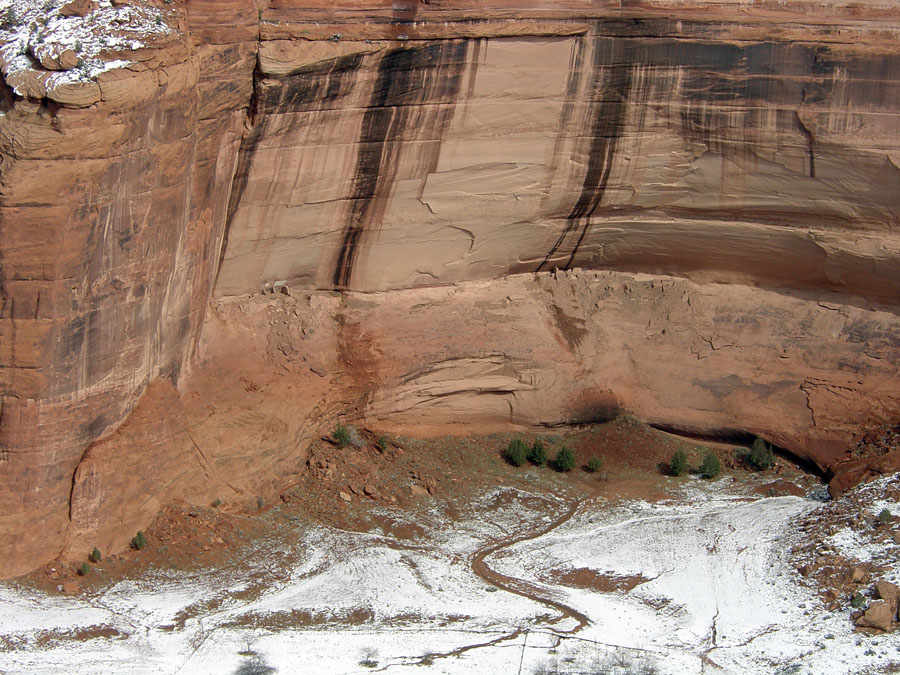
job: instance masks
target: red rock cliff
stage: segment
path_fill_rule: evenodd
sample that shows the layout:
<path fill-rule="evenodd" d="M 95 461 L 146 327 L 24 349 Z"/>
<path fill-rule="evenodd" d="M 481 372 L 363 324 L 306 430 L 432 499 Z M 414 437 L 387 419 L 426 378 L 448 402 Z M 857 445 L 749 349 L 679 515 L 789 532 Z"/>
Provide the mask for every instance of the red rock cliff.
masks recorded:
<path fill-rule="evenodd" d="M 191 1 L 181 4 L 86 4 L 32 30 L 28 11 L 3 25 L 3 90 L 0 102 L 0 439 L 2 575 L 19 573 L 69 550 L 118 547 L 168 499 L 255 495 L 302 468 L 308 441 L 340 413 L 411 431 L 578 421 L 625 409 L 654 422 L 703 433 L 758 432 L 827 469 L 863 431 L 898 417 L 900 129 L 897 3 L 842 4 L 660 3 L 518 2 L 336 3 Z M 341 288 L 368 294 L 343 304 L 315 291 Z M 277 287 L 293 293 L 253 300 L 246 296 Z"/>

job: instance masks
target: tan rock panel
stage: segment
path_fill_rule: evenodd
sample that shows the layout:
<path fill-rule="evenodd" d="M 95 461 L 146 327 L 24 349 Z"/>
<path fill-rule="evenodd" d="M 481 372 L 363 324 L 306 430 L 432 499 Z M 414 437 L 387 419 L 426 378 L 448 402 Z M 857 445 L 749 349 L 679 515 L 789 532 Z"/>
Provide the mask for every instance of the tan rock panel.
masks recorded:
<path fill-rule="evenodd" d="M 675 40 L 670 19 L 647 18 L 617 39 L 608 35 L 625 27 L 598 23 L 595 35 L 575 38 L 530 38 L 459 41 L 453 47 L 417 44 L 367 54 L 365 43 L 274 42 L 268 57 L 279 74 L 303 66 L 305 73 L 261 81 L 259 115 L 241 153 L 230 229 L 217 292 L 224 295 L 252 292 L 281 278 L 313 287 L 336 284 L 371 290 L 492 277 L 511 272 L 572 266 L 676 272 L 698 279 L 849 291 L 881 301 L 897 296 L 897 244 L 895 230 L 897 170 L 891 160 L 900 118 L 888 104 L 898 83 L 890 53 L 845 46 L 827 47 L 830 66 L 812 67 L 818 49 L 800 43 L 739 43 Z M 879 87 L 868 86 L 870 68 L 880 73 Z M 666 36 L 648 43 L 643 34 Z"/>

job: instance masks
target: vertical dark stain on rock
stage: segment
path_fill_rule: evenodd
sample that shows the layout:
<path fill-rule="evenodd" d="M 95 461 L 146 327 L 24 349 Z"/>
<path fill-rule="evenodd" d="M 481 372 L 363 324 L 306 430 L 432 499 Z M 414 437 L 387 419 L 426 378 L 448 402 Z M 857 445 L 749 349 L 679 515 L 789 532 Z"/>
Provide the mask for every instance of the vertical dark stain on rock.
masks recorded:
<path fill-rule="evenodd" d="M 799 113 L 795 113 L 797 124 L 802 135 L 806 138 L 808 146 L 809 162 L 809 176 L 812 178 L 816 178 L 814 144 L 815 140 L 812 131 L 804 124 L 799 115 Z"/>
<path fill-rule="evenodd" d="M 379 64 L 373 92 L 362 122 L 356 171 L 353 182 L 350 211 L 342 236 L 332 277 L 334 288 L 346 288 L 350 285 L 355 265 L 359 257 L 362 237 L 367 230 L 377 225 L 386 207 L 402 146 L 406 140 L 424 140 L 435 134 L 438 139 L 452 118 L 454 106 L 460 92 L 465 67 L 468 41 L 432 43 L 421 47 L 394 49 L 386 53 Z M 438 105 L 436 112 L 430 109 Z"/>
<path fill-rule="evenodd" d="M 227 247 L 228 233 L 236 211 L 241 202 L 241 198 L 246 188 L 259 142 L 265 135 L 267 117 L 264 116 L 253 123 L 254 113 L 252 107 L 248 117 L 251 125 L 249 131 L 242 140 L 237 159 L 237 165 L 231 188 L 231 192 L 227 206 L 224 230 L 218 265 L 221 269 L 223 255 Z"/>
<path fill-rule="evenodd" d="M 562 163 L 563 148 L 577 101 L 579 86 L 582 76 L 586 36 L 580 35 L 574 39 L 570 59 L 565 96 L 560 116 L 552 157 L 551 170 L 548 180 L 548 188 L 553 185 L 556 170 Z M 565 240 L 568 230 L 567 226 L 560 234 L 557 240 L 536 268 L 535 272 L 542 271 L 551 258 L 558 250 Z"/>
<path fill-rule="evenodd" d="M 334 105 L 336 101 L 349 92 L 356 78 L 356 74 L 363 62 L 363 54 L 350 54 L 311 66 L 296 74 L 280 78 L 268 77 L 257 68 L 254 74 L 253 93 L 247 113 L 248 130 L 244 136 L 238 153 L 237 164 L 226 211 L 225 225 L 216 268 L 216 283 L 227 249 L 229 232 L 236 212 L 240 205 L 251 174 L 258 147 L 261 141 L 269 135 L 269 121 L 279 113 L 327 108 L 323 103 Z"/>
<path fill-rule="evenodd" d="M 589 132 L 590 144 L 587 153 L 587 167 L 577 201 L 566 218 L 566 224 L 562 233 L 539 266 L 538 271 L 553 258 L 571 235 L 577 232 L 577 238 L 572 248 L 564 267 L 570 267 L 590 227 L 590 220 L 600 206 L 612 169 L 616 148 L 623 124 L 631 87 L 631 75 L 633 64 L 628 61 L 623 53 L 624 43 L 616 38 L 595 37 L 594 44 L 592 85 L 589 90 L 590 121 L 591 125 Z"/>
<path fill-rule="evenodd" d="M 611 196 L 616 185 L 617 166 L 624 170 L 621 137 L 626 126 L 639 137 L 645 133 L 643 118 L 667 119 L 671 131 L 683 138 L 687 147 L 703 147 L 703 153 L 720 157 L 724 180 L 740 181 L 755 171 L 763 174 L 774 142 L 786 156 L 802 160 L 797 172 L 815 180 L 822 175 L 816 155 L 838 152 L 833 146 L 823 151 L 817 132 L 824 105 L 849 111 L 876 108 L 887 110 L 900 92 L 900 55 L 870 54 L 830 46 L 778 41 L 727 43 L 688 38 L 673 40 L 667 21 L 633 19 L 597 21 L 586 44 L 594 46 L 593 71 L 581 79 L 583 91 L 575 93 L 575 105 L 585 105 L 589 111 L 580 119 L 568 120 L 584 140 L 575 152 L 584 172 L 578 195 L 568 213 L 542 212 L 547 219 L 564 221 L 549 247 L 543 250 L 535 271 L 581 264 L 586 246 L 598 243 L 590 229 L 607 215 L 641 212 L 645 207 L 625 201 L 614 204 Z M 780 223 L 788 212 L 793 223 L 821 226 L 826 218 L 837 227 L 849 223 L 846 214 L 814 211 L 792 212 L 774 200 L 740 198 L 745 187 L 736 183 L 721 208 L 661 202 L 655 212 L 679 219 L 695 217 L 711 220 L 752 219 L 763 223 Z M 858 161 L 850 152 L 840 151 L 848 163 Z M 559 116 L 563 120 L 568 116 L 568 97 Z M 833 115 L 835 123 L 859 123 Z M 875 218 L 886 218 L 876 209 L 872 209 Z M 628 108 L 636 113 L 625 121 Z"/>
<path fill-rule="evenodd" d="M 476 75 L 479 64 L 482 57 L 482 52 L 486 50 L 487 38 L 478 38 L 473 41 L 474 45 L 471 61 L 472 61 L 471 71 L 466 94 L 466 101 L 471 101 L 474 97 L 476 81 Z"/>
<path fill-rule="evenodd" d="M 591 146 L 588 159 L 588 167 L 579 198 L 568 217 L 568 223 L 582 222 L 579 236 L 566 264 L 567 268 L 571 266 L 590 227 L 590 219 L 600 206 L 612 169 L 617 144 L 624 120 L 631 84 L 631 64 L 621 61 L 619 43 L 613 40 L 599 40 L 595 46 L 594 71 L 600 75 L 595 80 L 595 97 L 592 103 L 596 107 L 591 134 Z"/>
<path fill-rule="evenodd" d="M 272 113 L 304 111 L 318 111 L 340 107 L 345 97 L 357 82 L 357 75 L 364 62 L 364 53 L 355 53 L 334 58 L 312 64 L 289 76 L 274 78 L 268 78 L 264 81 L 259 98 L 262 111 Z"/>
<path fill-rule="evenodd" d="M 212 285 L 214 289 L 217 282 L 228 246 L 229 233 L 234 216 L 240 203 L 248 182 L 251 171 L 256 150 L 265 133 L 267 117 L 260 111 L 264 104 L 261 100 L 261 86 L 262 74 L 257 63 L 253 76 L 253 91 L 246 118 L 249 130 L 242 140 L 238 153 L 237 162 L 225 214 L 225 222 L 222 234 L 222 241 L 219 248 L 215 274 Z"/>

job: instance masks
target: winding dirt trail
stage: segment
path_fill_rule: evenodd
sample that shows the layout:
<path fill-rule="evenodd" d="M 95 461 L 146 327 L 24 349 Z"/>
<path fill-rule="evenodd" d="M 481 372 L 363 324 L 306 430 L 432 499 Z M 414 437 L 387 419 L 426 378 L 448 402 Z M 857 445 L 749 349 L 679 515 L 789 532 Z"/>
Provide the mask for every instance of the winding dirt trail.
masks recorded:
<path fill-rule="evenodd" d="M 532 530 L 488 544 L 477 551 L 473 558 L 472 569 L 477 576 L 504 591 L 518 595 L 555 609 L 561 615 L 547 623 L 556 624 L 568 618 L 576 619 L 577 624 L 574 628 L 556 631 L 562 634 L 575 634 L 591 622 L 586 615 L 552 597 L 546 589 L 522 579 L 501 574 L 490 568 L 484 560 L 490 555 L 524 541 L 532 540 L 545 535 L 569 521 L 587 500 L 587 498 L 575 502 L 560 516 L 544 527 Z"/>
<path fill-rule="evenodd" d="M 568 618 L 574 619 L 578 625 L 565 630 L 552 629 L 559 635 L 573 635 L 590 623 L 588 616 L 552 597 L 546 589 L 525 580 L 500 574 L 489 567 L 485 559 L 492 554 L 521 542 L 534 539 L 543 536 L 569 521 L 588 499 L 586 498 L 573 502 L 564 513 L 545 526 L 489 543 L 477 550 L 473 557 L 471 568 L 476 576 L 504 591 L 524 597 L 549 607 L 559 612 L 559 616 L 547 622 L 550 625 L 555 625 Z M 413 658 L 409 662 L 425 663 L 424 659 L 433 660 L 460 656 L 466 652 L 482 648 L 494 646 L 516 639 L 527 629 L 519 627 L 510 632 L 487 641 L 465 645 L 449 652 L 433 653 Z M 373 672 L 383 672 L 398 664 L 387 664 Z"/>

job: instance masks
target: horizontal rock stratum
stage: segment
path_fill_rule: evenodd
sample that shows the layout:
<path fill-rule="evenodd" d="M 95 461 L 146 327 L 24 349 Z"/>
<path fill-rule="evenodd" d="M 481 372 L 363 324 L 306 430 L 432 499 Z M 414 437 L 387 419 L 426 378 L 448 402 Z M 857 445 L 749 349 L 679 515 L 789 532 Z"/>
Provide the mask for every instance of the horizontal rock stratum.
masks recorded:
<path fill-rule="evenodd" d="M 29 0 L 4 16 L 0 102 L 0 530 L 0 576 L 18 574 L 61 555 L 120 548 L 169 500 L 253 502 L 303 470 L 308 445 L 342 417 L 383 429 L 422 434 L 577 423 L 625 412 L 668 428 L 723 437 L 757 433 L 828 471 L 848 458 L 845 449 L 862 435 L 900 418 L 900 43 L 900 3 L 578 2 L 432 0 L 431 4 L 301 0 L 92 3 L 65 11 Z"/>

